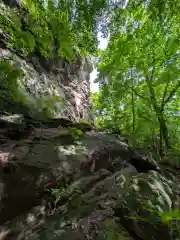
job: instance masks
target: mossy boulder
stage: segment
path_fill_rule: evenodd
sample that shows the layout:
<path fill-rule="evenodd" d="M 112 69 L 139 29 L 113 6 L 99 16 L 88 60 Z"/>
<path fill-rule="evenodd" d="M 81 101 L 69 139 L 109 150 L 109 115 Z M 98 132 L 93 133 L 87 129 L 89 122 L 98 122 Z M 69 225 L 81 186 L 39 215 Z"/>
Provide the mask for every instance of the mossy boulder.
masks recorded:
<path fill-rule="evenodd" d="M 167 222 L 162 221 L 165 214 L 170 215 L 173 209 L 177 209 L 180 205 L 179 198 L 180 188 L 173 182 L 169 180 L 159 173 L 151 170 L 148 174 L 142 173 L 129 179 L 124 183 L 119 199 L 116 204 L 115 208 L 115 215 L 119 218 L 119 222 L 128 230 L 135 239 L 145 239 L 149 240 L 158 239 L 166 239 L 168 240 L 173 239 L 173 229 L 168 226 Z M 177 227 L 173 226 L 175 228 Z"/>

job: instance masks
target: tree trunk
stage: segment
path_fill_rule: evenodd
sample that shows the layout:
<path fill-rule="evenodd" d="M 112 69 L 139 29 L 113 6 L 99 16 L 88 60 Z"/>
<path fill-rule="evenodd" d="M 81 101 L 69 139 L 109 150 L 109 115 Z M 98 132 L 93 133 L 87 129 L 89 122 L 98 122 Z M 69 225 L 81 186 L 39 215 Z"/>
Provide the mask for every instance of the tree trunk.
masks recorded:
<path fill-rule="evenodd" d="M 162 132 L 162 135 L 166 146 L 169 150 L 171 148 L 171 144 L 170 143 L 168 134 L 168 130 L 166 122 L 164 118 L 162 118 L 160 122 L 160 128 Z"/>
<path fill-rule="evenodd" d="M 160 131 L 160 137 L 159 148 L 160 156 L 163 156 L 164 155 L 163 146 L 163 141 L 164 139 L 165 146 L 167 149 L 171 149 L 171 145 L 169 140 L 168 131 L 167 125 L 163 115 L 161 114 L 162 115 L 158 118 Z"/>
<path fill-rule="evenodd" d="M 159 149 L 160 155 L 163 155 L 163 140 L 164 140 L 166 148 L 169 149 L 171 148 L 171 146 L 168 135 L 168 130 L 165 118 L 164 117 L 164 106 L 163 108 L 159 106 L 158 105 L 155 94 L 151 81 L 147 78 L 146 79 L 146 80 L 148 87 L 150 95 L 151 101 L 151 103 L 153 107 L 157 117 L 158 118 L 159 126 L 160 137 L 159 141 Z"/>
<path fill-rule="evenodd" d="M 161 125 L 160 123 L 159 132 L 159 150 L 158 148 L 159 152 L 159 155 L 162 157 L 164 154 L 163 141 L 163 134 L 162 130 Z"/>
<path fill-rule="evenodd" d="M 135 110 L 134 97 L 134 91 L 132 86 L 132 100 L 131 98 L 132 102 L 132 109 L 133 117 L 133 121 L 132 125 L 133 133 L 134 135 L 135 129 Z"/>

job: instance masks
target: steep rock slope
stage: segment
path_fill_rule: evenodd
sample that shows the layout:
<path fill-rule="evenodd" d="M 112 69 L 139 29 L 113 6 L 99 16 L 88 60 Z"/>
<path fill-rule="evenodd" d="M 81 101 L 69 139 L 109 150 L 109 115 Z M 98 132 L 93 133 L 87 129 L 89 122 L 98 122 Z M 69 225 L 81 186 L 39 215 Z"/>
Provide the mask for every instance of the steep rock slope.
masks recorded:
<path fill-rule="evenodd" d="M 18 139 L 12 138 L 13 134 L 7 134 L 12 123 L 8 123 L 8 128 L 1 132 L 0 177 L 0 221 L 1 225 L 0 232 L 0 239 L 78 239 L 112 239 L 157 240 L 162 238 L 169 240 L 178 240 L 178 220 L 173 222 L 173 228 L 162 221 L 164 214 L 169 213 L 180 206 L 180 190 L 179 186 L 180 172 L 160 167 L 153 160 L 143 156 L 128 146 L 121 137 L 94 131 L 86 128 L 86 125 L 76 124 L 76 128 L 72 127 L 41 127 L 34 127 L 31 132 Z M 11 127 L 15 129 L 17 124 Z"/>

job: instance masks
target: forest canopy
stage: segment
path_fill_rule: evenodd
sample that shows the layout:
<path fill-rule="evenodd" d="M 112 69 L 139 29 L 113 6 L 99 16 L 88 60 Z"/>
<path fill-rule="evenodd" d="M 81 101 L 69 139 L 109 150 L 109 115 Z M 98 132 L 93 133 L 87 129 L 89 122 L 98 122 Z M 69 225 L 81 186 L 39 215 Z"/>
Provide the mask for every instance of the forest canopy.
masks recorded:
<path fill-rule="evenodd" d="M 100 29 L 106 35 L 110 10 L 116 7 L 115 1 L 99 0 L 86 1 L 76 0 L 60 0 L 56 1 L 52 0 L 23 0 L 21 1 L 13 0 L 9 2 L 16 2 L 16 8 L 8 8 L 1 4 L 0 13 L 0 27 L 4 35 L 7 37 L 6 40 L 10 46 L 15 48 L 25 55 L 27 55 L 33 51 L 39 51 L 44 56 L 49 57 L 62 56 L 68 59 L 74 57 L 74 53 L 77 52 L 82 56 L 89 54 L 94 54 L 97 49 L 98 42 L 97 41 L 97 34 Z M 10 1 L 4 0 L 5 3 Z M 60 28 L 60 32 L 56 30 Z"/>
<path fill-rule="evenodd" d="M 99 62 L 98 66 L 99 76 L 96 81 L 100 83 L 100 92 L 92 97 L 94 101 L 94 108 L 97 116 L 96 121 L 99 127 L 110 128 L 115 127 L 131 138 L 131 143 L 140 146 L 144 146 L 152 148 L 162 155 L 165 154 L 163 150 L 173 151 L 178 149 L 180 141 L 180 130 L 179 126 L 180 120 L 180 105 L 180 49 L 179 24 L 180 18 L 178 12 L 180 8 L 180 1 L 157 1 L 153 0 L 147 1 L 139 1 L 133 0 L 128 2 L 125 8 L 117 8 L 113 12 L 109 29 L 109 41 L 107 49 L 99 53 Z"/>

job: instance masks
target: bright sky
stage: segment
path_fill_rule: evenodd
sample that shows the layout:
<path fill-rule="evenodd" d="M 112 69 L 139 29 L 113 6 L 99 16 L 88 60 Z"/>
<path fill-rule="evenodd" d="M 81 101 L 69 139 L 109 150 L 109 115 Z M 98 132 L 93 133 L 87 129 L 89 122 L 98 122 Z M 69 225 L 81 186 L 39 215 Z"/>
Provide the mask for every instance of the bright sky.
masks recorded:
<path fill-rule="evenodd" d="M 94 69 L 90 75 L 90 84 L 91 92 L 97 92 L 99 91 L 99 87 L 98 83 L 96 83 L 92 82 L 96 79 L 98 73 L 95 67 Z M 100 49 L 104 49 L 106 48 L 108 43 L 108 39 L 106 37 L 106 39 L 101 37 L 101 33 L 98 34 L 99 43 L 99 47 Z M 128 2 L 128 0 L 125 0 L 124 3 L 123 9 L 124 8 L 125 8 Z M 120 2 L 121 1 L 117 0 L 116 2 Z"/>
<path fill-rule="evenodd" d="M 94 69 L 90 75 L 90 84 L 91 92 L 97 92 L 99 91 L 99 87 L 98 83 L 96 83 L 92 82 L 96 79 L 98 73 L 95 67 Z M 98 35 L 99 43 L 99 48 L 101 49 L 105 49 L 107 45 L 108 41 L 107 39 L 101 37 L 101 36 L 100 32 Z"/>

